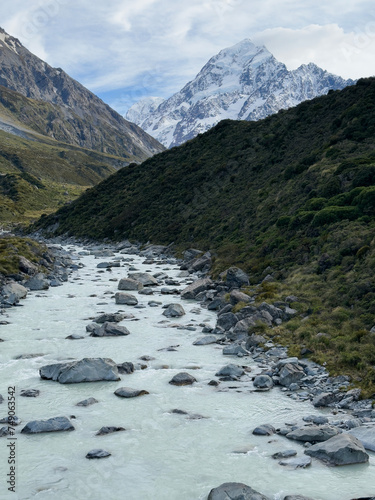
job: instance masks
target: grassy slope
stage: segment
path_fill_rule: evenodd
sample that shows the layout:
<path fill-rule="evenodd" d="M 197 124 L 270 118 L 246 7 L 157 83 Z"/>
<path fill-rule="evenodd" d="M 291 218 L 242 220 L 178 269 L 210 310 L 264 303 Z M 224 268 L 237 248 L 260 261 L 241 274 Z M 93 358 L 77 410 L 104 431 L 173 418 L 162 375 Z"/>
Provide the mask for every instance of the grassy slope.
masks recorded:
<path fill-rule="evenodd" d="M 375 79 L 365 79 L 354 86 L 302 104 L 295 108 L 254 123 L 223 121 L 213 129 L 180 147 L 157 155 L 136 168 L 128 168 L 118 172 L 51 217 L 40 221 L 39 228 L 60 221 L 58 232 L 90 237 L 119 239 L 124 236 L 141 240 L 165 243 L 175 242 L 181 247 L 193 246 L 215 250 L 214 272 L 218 272 L 229 265 L 237 264 L 249 271 L 255 284 L 272 269 L 277 283 L 260 287 L 261 299 L 273 301 L 292 293 L 302 299 L 296 306 L 308 319 L 297 318 L 283 327 L 269 332 L 297 352 L 303 344 L 315 352 L 313 356 L 332 370 L 349 373 L 360 382 L 368 395 L 375 391 L 375 335 L 368 332 L 375 323 L 375 242 L 374 235 L 375 217 Z M 317 336 L 321 331 L 328 336 Z"/>

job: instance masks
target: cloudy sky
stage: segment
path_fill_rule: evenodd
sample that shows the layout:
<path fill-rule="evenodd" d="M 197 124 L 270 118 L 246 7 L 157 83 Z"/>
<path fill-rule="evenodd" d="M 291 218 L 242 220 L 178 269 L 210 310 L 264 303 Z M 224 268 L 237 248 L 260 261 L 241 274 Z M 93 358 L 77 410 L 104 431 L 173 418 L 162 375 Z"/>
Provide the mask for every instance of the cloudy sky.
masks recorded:
<path fill-rule="evenodd" d="M 264 45 L 291 70 L 303 63 L 314 62 L 324 69 L 347 78 L 356 78 L 375 75 L 375 6 L 372 0 L 327 0 L 323 2 L 312 0 L 110 0 L 13 0 L 0 2 L 0 26 L 17 38 L 31 51 L 53 66 L 60 67 L 122 113 L 142 97 L 153 96 L 169 97 L 195 76 L 208 59 L 222 49 L 247 38 Z"/>

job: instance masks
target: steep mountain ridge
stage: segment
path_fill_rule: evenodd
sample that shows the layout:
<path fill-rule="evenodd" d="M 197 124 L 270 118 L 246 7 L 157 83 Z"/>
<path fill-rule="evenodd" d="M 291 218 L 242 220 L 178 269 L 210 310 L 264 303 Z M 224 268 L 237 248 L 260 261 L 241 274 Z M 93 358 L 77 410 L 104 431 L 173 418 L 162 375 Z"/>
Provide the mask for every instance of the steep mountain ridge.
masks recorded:
<path fill-rule="evenodd" d="M 164 149 L 161 145 L 136 125 L 127 121 L 86 88 L 68 75 L 60 68 L 53 68 L 30 52 L 15 38 L 7 34 L 4 30 L 0 28 L 0 85 L 17 92 L 26 97 L 49 103 L 51 107 L 48 117 L 48 122 L 43 133 L 57 139 L 86 148 L 127 158 L 132 157 L 138 161 L 143 160 Z"/>
<path fill-rule="evenodd" d="M 155 107 L 156 100 L 147 98 L 138 102 L 130 108 L 126 116 L 130 118 L 167 147 L 174 147 L 206 131 L 223 119 L 259 120 L 282 109 L 293 107 L 303 101 L 325 94 L 331 89 L 341 89 L 355 82 L 331 74 L 313 64 L 303 65 L 293 71 L 288 71 L 285 65 L 277 60 L 264 46 L 257 46 L 246 39 L 232 47 L 226 48 L 210 59 L 194 79 L 181 90 Z"/>

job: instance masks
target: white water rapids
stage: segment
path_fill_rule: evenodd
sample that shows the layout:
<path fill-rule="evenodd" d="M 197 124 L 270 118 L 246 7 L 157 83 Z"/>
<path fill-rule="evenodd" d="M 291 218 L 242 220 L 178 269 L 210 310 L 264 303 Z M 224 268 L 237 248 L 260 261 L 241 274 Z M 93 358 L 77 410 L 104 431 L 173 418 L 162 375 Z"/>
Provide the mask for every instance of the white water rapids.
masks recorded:
<path fill-rule="evenodd" d="M 192 311 L 200 305 L 192 301 L 181 301 L 187 315 L 165 324 L 162 307 L 148 307 L 148 301 L 155 300 L 165 303 L 180 302 L 179 296 L 160 295 L 160 287 L 154 288 L 154 296 L 136 295 L 144 309 L 116 305 L 113 296 L 117 289 L 117 279 L 127 276 L 129 263 L 122 261 L 122 267 L 102 272 L 96 268 L 98 262 L 109 259 L 83 255 L 81 261 L 85 266 L 72 274 L 67 284 L 44 292 L 30 292 L 20 307 L 7 309 L 8 324 L 0 327 L 0 390 L 5 400 L 0 406 L 0 418 L 7 416 L 7 394 L 9 386 L 16 386 L 17 415 L 22 421 L 16 431 L 16 493 L 8 492 L 6 481 L 9 471 L 7 437 L 0 438 L 0 499 L 73 500 L 206 500 L 209 490 L 225 482 L 243 482 L 273 499 L 282 499 L 287 494 L 302 494 L 318 500 L 348 500 L 375 494 L 375 456 L 371 452 L 369 464 L 340 467 L 328 467 L 315 460 L 310 468 L 289 470 L 270 457 L 274 452 L 295 448 L 301 456 L 304 448 L 298 443 L 277 435 L 265 437 L 251 435 L 256 426 L 266 423 L 279 427 L 308 415 L 324 413 L 307 402 L 295 402 L 277 388 L 265 393 L 253 392 L 250 376 L 242 377 L 241 382 L 221 382 L 218 388 L 208 385 L 220 368 L 229 363 L 251 366 L 253 375 L 259 369 L 253 359 L 223 356 L 220 345 L 194 346 L 193 341 L 202 336 L 200 322 L 215 324 L 216 314 L 204 309 L 198 314 Z M 41 366 L 63 361 L 88 357 L 108 357 L 119 363 L 126 361 L 137 363 L 143 354 L 154 357 L 147 368 L 122 377 L 120 382 L 99 382 L 64 385 L 40 379 L 38 371 Z M 90 319 L 102 312 L 115 312 L 120 310 L 132 313 L 138 321 L 124 320 L 120 323 L 132 333 L 125 337 L 90 338 L 84 330 Z M 71 415 L 75 431 L 32 435 L 19 434 L 28 421 Z M 142 264 L 143 258 L 135 256 L 132 263 L 139 271 L 164 272 L 173 279 L 179 274 L 179 267 L 165 263 L 157 265 Z M 175 374 L 186 370 L 198 380 L 193 386 L 176 387 L 168 383 Z M 116 389 L 124 386 L 146 390 L 151 394 L 125 400 L 114 395 Z M 111 457 L 99 460 L 87 460 L 85 454 L 96 447 L 111 452 Z M 99 437 L 94 434 L 103 426 L 122 426 L 127 430 Z M 21 389 L 40 389 L 40 396 L 35 398 L 19 397 Z M 94 396 L 99 402 L 89 407 L 76 407 L 77 402 Z M 208 418 L 192 419 L 186 415 L 170 413 L 172 409 L 179 409 Z M 30 359 L 15 359 L 17 355 L 38 353 L 43 356 Z M 197 331 L 183 330 L 169 325 L 196 325 Z M 81 340 L 65 340 L 67 336 L 74 333 L 87 336 Z M 176 351 L 159 350 L 177 344 Z M 245 449 L 247 453 L 233 453 Z"/>

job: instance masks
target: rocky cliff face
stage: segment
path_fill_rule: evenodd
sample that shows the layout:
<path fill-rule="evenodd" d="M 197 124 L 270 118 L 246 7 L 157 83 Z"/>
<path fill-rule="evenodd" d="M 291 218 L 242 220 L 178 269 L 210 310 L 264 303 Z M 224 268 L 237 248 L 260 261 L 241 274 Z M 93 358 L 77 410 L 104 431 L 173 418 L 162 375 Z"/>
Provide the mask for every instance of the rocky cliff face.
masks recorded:
<path fill-rule="evenodd" d="M 164 149 L 158 142 L 133 123 L 127 121 L 86 88 L 68 75 L 60 68 L 53 68 L 26 49 L 17 39 L 10 36 L 0 27 L 0 84 L 29 98 L 50 103 L 55 107 L 55 111 L 51 110 L 46 121 L 44 133 L 52 137 L 78 146 L 128 158 L 132 156 L 135 161 L 140 161 Z"/>
<path fill-rule="evenodd" d="M 167 147 L 176 146 L 206 131 L 223 119 L 259 120 L 282 109 L 293 107 L 303 101 L 325 94 L 331 89 L 341 89 L 355 82 L 330 74 L 313 64 L 303 65 L 293 71 L 288 71 L 285 65 L 277 60 L 264 46 L 256 46 L 249 40 L 244 40 L 232 47 L 225 49 L 210 59 L 195 78 L 180 91 L 158 105 L 155 110 L 155 98 L 143 100 L 131 107 L 127 114 L 127 118 L 131 119 Z"/>

